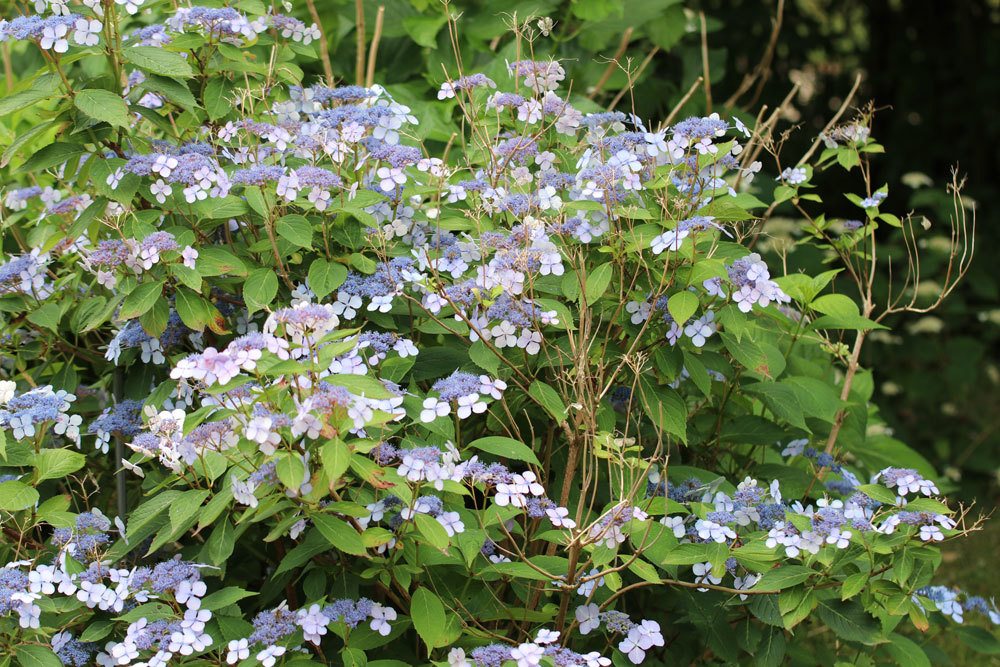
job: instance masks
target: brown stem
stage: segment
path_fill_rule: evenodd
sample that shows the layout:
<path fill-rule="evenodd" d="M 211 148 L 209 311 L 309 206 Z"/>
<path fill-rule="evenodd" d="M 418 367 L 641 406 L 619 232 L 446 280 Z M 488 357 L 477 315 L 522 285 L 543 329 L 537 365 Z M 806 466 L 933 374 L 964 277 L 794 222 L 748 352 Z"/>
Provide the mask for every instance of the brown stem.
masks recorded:
<path fill-rule="evenodd" d="M 385 10 L 385 6 L 379 6 L 376 18 L 372 41 L 369 48 L 365 83 L 366 87 L 371 87 L 374 83 L 375 69 L 379 45 L 382 33 Z"/>
<path fill-rule="evenodd" d="M 314 0 L 306 0 L 307 7 L 313 22 L 317 25 L 319 32 L 320 56 L 322 63 L 327 87 L 332 87 L 334 84 L 334 77 L 329 54 L 329 50 L 327 37 L 319 15 L 315 5 Z"/>
<path fill-rule="evenodd" d="M 597 83 L 588 96 L 592 101 L 598 95 L 612 75 L 620 59 L 624 54 L 628 46 L 634 28 L 630 26 L 624 32 L 618 48 L 615 54 L 608 64 Z"/>
<path fill-rule="evenodd" d="M 701 36 L 701 51 L 703 71 L 703 81 L 706 100 L 706 113 L 712 114 L 712 98 L 710 78 L 706 20 L 704 12 L 699 12 Z"/>
<path fill-rule="evenodd" d="M 356 28 L 356 51 L 355 74 L 355 83 L 360 86 L 364 84 L 365 69 L 365 29 L 364 0 L 355 0 Z"/>
<path fill-rule="evenodd" d="M 846 402 L 849 397 L 852 384 L 858 368 L 861 350 L 866 337 L 866 331 L 858 331 L 846 372 L 840 397 L 841 403 Z M 846 409 L 841 407 L 836 414 L 834 423 L 829 435 L 825 448 L 826 453 L 832 453 L 844 421 L 846 417 Z M 867 306 L 864 309 L 864 316 L 868 317 L 871 313 L 871 308 Z"/>

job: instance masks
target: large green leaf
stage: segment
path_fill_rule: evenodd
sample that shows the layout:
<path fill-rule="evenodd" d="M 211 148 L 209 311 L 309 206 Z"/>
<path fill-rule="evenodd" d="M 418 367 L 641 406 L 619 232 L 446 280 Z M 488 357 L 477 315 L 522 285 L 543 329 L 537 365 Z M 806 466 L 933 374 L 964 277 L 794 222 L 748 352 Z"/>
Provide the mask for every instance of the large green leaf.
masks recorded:
<path fill-rule="evenodd" d="M 100 89 L 87 89 L 78 93 L 74 98 L 74 105 L 86 115 L 97 120 L 106 122 L 115 127 L 128 127 L 132 124 L 128 108 L 123 99 L 112 92 Z"/>
<path fill-rule="evenodd" d="M 410 615 L 415 629 L 429 650 L 446 645 L 446 640 L 448 636 L 446 615 L 444 606 L 438 596 L 426 588 L 420 587 L 413 593 L 410 604 Z"/>
<path fill-rule="evenodd" d="M 160 47 L 146 46 L 126 46 L 123 50 L 125 58 L 134 65 L 147 72 L 168 77 L 183 78 L 191 78 L 194 73 L 188 61 L 179 54 L 167 51 Z"/>

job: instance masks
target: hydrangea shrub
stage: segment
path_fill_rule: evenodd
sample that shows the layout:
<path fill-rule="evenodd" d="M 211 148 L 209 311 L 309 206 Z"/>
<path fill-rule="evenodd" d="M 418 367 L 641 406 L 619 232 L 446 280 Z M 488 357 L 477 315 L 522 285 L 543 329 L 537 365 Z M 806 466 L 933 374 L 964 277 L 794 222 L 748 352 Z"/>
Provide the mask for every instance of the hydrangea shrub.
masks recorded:
<path fill-rule="evenodd" d="M 48 2 L 0 22 L 0 43 L 19 68 L 14 90 L 0 100 L 5 133 L 0 285 L 4 354 L 0 368 L 1 661 L 21 665 L 446 665 L 468 667 L 664 664 L 931 664 L 931 638 L 954 621 L 969 644 L 989 653 L 998 647 L 988 628 L 1000 615 L 990 599 L 934 584 L 943 543 L 978 527 L 963 508 L 949 505 L 925 460 L 885 433 L 871 403 L 872 377 L 844 345 L 883 325 L 863 290 L 852 300 L 849 280 L 874 263 L 878 227 L 904 224 L 882 208 L 888 188 L 848 194 L 862 220 L 811 219 L 809 243 L 843 265 L 816 276 L 790 272 L 755 252 L 759 217 L 777 204 L 822 205 L 810 188 L 828 168 L 867 173 L 867 159 L 882 151 L 861 120 L 831 129 L 818 156 L 778 170 L 777 187 L 759 176 L 768 123 L 715 114 L 659 126 L 577 101 L 558 61 L 523 59 L 508 63 L 504 80 L 459 71 L 411 108 L 384 88 L 306 82 L 299 62 L 315 59 L 319 29 L 256 1 L 225 7 L 177 7 L 138 0 Z M 422 130 L 421 116 L 449 117 L 452 133 Z"/>

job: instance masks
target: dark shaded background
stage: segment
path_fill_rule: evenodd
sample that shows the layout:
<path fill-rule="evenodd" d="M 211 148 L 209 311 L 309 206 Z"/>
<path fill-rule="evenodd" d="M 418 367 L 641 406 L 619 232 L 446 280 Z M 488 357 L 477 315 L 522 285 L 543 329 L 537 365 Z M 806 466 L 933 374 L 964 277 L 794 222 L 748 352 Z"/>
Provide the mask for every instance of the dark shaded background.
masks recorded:
<path fill-rule="evenodd" d="M 799 107 L 804 130 L 796 140 L 807 140 L 824 125 L 833 101 L 850 88 L 856 68 L 865 73 L 860 98 L 874 102 L 878 111 L 872 133 L 888 150 L 875 164 L 874 181 L 890 183 L 892 210 L 901 212 L 911 208 L 943 223 L 943 214 L 930 192 L 917 195 L 900 183 L 909 172 L 921 172 L 943 187 L 954 164 L 968 177 L 967 195 L 978 204 L 977 256 L 965 282 L 934 316 L 936 321 L 908 314 L 891 321 L 897 343 L 870 342 L 863 363 L 875 369 L 879 388 L 875 398 L 898 437 L 917 449 L 953 478 L 962 475 L 961 494 L 981 499 L 996 495 L 1000 444 L 1000 388 L 997 353 L 1000 324 L 998 300 L 1000 245 L 995 232 L 1000 204 L 997 184 L 1000 123 L 997 108 L 1000 97 L 1000 3 L 993 1 L 822 2 L 818 0 L 788 3 L 774 72 L 761 101 L 778 104 L 795 69 L 815 74 L 815 97 Z M 761 18 L 761 2 L 704 2 L 706 14 L 730 16 L 729 25 L 747 25 L 756 42 L 770 31 L 770 21 Z M 732 66 L 722 86 L 735 81 L 743 49 L 740 31 L 721 30 Z"/>

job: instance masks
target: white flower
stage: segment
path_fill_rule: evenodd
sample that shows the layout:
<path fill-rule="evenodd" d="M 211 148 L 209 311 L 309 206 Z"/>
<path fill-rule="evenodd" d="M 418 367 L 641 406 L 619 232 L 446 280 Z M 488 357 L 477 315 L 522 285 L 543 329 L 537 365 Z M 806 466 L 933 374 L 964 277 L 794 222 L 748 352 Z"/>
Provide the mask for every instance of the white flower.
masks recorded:
<path fill-rule="evenodd" d="M 473 667 L 473 664 L 467 660 L 464 650 L 460 648 L 453 648 L 448 655 L 448 663 L 449 667 Z"/>
<path fill-rule="evenodd" d="M 44 27 L 42 37 L 40 41 L 40 48 L 47 50 L 53 50 L 58 53 L 64 53 L 68 51 L 69 43 L 65 36 L 68 34 L 68 27 L 62 23 L 57 25 Z"/>
<path fill-rule="evenodd" d="M 516 648 L 511 650 L 511 658 L 516 661 L 518 667 L 537 667 L 541 664 L 541 660 L 544 655 L 544 649 L 536 644 L 530 643 L 523 643 Z"/>
<path fill-rule="evenodd" d="M 298 177 L 293 173 L 288 175 L 284 175 L 279 178 L 276 189 L 276 194 L 284 198 L 290 202 L 295 200 L 298 194 L 299 186 Z"/>
<path fill-rule="evenodd" d="M 925 525 L 920 527 L 920 539 L 926 542 L 931 541 L 944 541 L 944 534 L 938 526 L 934 525 Z"/>
<path fill-rule="evenodd" d="M 587 634 L 591 631 L 600 628 L 600 607 L 596 604 L 592 603 L 575 608 L 575 617 L 579 625 L 579 630 L 581 634 Z"/>
<path fill-rule="evenodd" d="M 602 656 L 597 652 L 592 652 L 582 655 L 582 657 L 586 662 L 586 667 L 608 667 L 612 665 L 612 660 Z"/>
<path fill-rule="evenodd" d="M 759 574 L 748 574 L 744 577 L 734 577 L 734 588 L 741 590 L 748 590 L 754 586 L 763 576 Z M 749 596 L 745 594 L 740 594 L 740 600 L 746 600 Z"/>
<path fill-rule="evenodd" d="M 396 611 L 392 608 L 376 603 L 372 605 L 370 613 L 372 620 L 369 627 L 383 636 L 389 635 L 391 631 L 389 621 L 394 621 L 397 617 Z"/>
<path fill-rule="evenodd" d="M 707 339 L 713 335 L 716 330 L 716 326 L 714 322 L 714 311 L 708 311 L 699 319 L 692 322 L 685 327 L 684 332 L 692 341 L 695 346 L 700 348 L 704 346 Z"/>
<path fill-rule="evenodd" d="M 280 646 L 272 645 L 257 653 L 255 657 L 265 667 L 273 667 L 276 663 L 278 658 L 286 652 L 286 647 Z"/>
<path fill-rule="evenodd" d="M 736 539 L 737 536 L 733 530 L 727 526 L 723 525 L 707 520 L 698 519 L 694 525 L 699 537 L 705 540 L 710 540 L 720 544 L 724 543 L 729 539 Z"/>
<path fill-rule="evenodd" d="M 196 269 L 196 261 L 199 256 L 199 252 L 194 248 L 190 246 L 184 248 L 181 254 L 183 261 L 183 265 L 188 268 L 192 269 Z"/>
<path fill-rule="evenodd" d="M 449 404 L 434 397 L 428 397 L 423 402 L 423 408 L 420 415 L 421 422 L 428 423 L 432 422 L 439 417 L 445 416 L 449 414 L 450 408 Z"/>
<path fill-rule="evenodd" d="M 109 174 L 106 180 L 106 184 L 113 190 L 117 188 L 121 180 L 124 176 L 124 171 L 122 168 L 118 168 Z"/>
<path fill-rule="evenodd" d="M 518 339 L 516 327 L 511 323 L 507 321 L 502 321 L 491 329 L 492 340 L 497 348 L 514 347 L 517 345 Z"/>
<path fill-rule="evenodd" d="M 173 191 L 171 186 L 161 179 L 157 179 L 150 187 L 150 190 L 158 202 L 162 204 L 166 202 L 166 198 L 171 195 Z"/>
<path fill-rule="evenodd" d="M 78 18 L 75 22 L 74 42 L 82 46 L 93 46 L 99 43 L 99 35 L 102 29 L 102 22 L 92 19 Z"/>
<path fill-rule="evenodd" d="M 542 336 L 540 332 L 531 330 L 527 328 L 522 328 L 521 334 L 517 341 L 517 347 L 524 349 L 527 354 L 532 355 L 538 354 L 542 340 Z"/>
<path fill-rule="evenodd" d="M 555 528 L 556 527 L 561 527 L 571 529 L 576 527 L 576 522 L 572 519 L 568 518 L 569 510 L 564 507 L 557 507 L 555 508 L 546 509 L 546 514 Z"/>
<path fill-rule="evenodd" d="M 14 396 L 16 388 L 16 383 L 12 381 L 0 381 L 0 405 L 6 404 Z"/>
<path fill-rule="evenodd" d="M 678 516 L 666 516 L 659 520 L 661 524 L 671 529 L 674 535 L 678 539 L 682 538 L 686 535 L 685 521 L 684 517 Z"/>
<path fill-rule="evenodd" d="M 708 582 L 714 585 L 720 584 L 722 580 L 721 577 L 712 576 L 712 562 L 705 562 L 703 563 L 695 563 L 692 567 L 696 583 L 701 583 Z M 698 588 L 699 591 L 704 592 L 708 590 L 707 588 Z"/>
<path fill-rule="evenodd" d="M 237 503 L 253 508 L 258 507 L 258 500 L 254 494 L 256 488 L 256 484 L 249 480 L 244 482 L 239 480 L 233 475 L 231 478 L 233 496 Z"/>
<path fill-rule="evenodd" d="M 436 517 L 436 519 L 445 529 L 448 535 L 451 536 L 465 531 L 465 527 L 458 512 L 445 512 Z"/>
<path fill-rule="evenodd" d="M 406 183 L 406 178 L 402 168 L 390 167 L 378 167 L 376 174 L 380 181 L 380 188 L 385 192 L 391 192 L 395 190 L 398 185 L 402 185 Z"/>
<path fill-rule="evenodd" d="M 232 640 L 228 642 L 226 660 L 227 664 L 233 665 L 245 659 L 249 658 L 249 644 L 248 639 L 244 638 L 239 640 Z"/>
<path fill-rule="evenodd" d="M 806 181 L 808 177 L 806 169 L 801 167 L 790 167 L 783 170 L 779 177 L 779 179 L 793 186 L 798 185 Z"/>
<path fill-rule="evenodd" d="M 546 645 L 554 643 L 559 640 L 560 632 L 543 628 L 536 633 L 535 644 Z"/>

